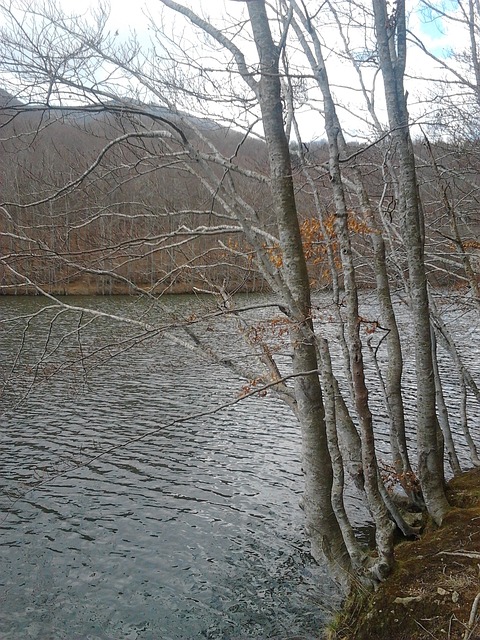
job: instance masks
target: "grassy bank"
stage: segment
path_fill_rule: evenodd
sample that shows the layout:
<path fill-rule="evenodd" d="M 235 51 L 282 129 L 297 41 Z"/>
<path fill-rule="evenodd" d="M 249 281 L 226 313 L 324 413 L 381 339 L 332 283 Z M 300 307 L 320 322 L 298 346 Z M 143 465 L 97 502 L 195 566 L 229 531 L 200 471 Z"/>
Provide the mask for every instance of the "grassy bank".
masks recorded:
<path fill-rule="evenodd" d="M 480 468 L 468 472 L 452 480 L 448 487 L 448 496 L 452 509 L 440 529 L 430 524 L 419 540 L 399 544 L 396 550 L 396 563 L 393 574 L 375 593 L 364 593 L 357 591 L 345 604 L 344 608 L 331 622 L 325 636 L 329 640 L 417 640 L 430 638 L 440 640 L 480 640 Z"/>

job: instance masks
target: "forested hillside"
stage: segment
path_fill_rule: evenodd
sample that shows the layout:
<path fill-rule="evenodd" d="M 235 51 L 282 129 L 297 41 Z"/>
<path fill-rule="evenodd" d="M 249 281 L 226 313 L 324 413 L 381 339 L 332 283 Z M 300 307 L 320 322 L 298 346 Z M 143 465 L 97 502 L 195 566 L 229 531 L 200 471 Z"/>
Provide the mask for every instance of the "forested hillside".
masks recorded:
<path fill-rule="evenodd" d="M 4 223 L 11 234 L 3 237 L 2 252 L 7 253 L 11 267 L 55 293 L 130 293 L 139 288 L 158 293 L 163 291 L 186 292 L 212 281 L 232 289 L 260 289 L 264 286 L 248 258 L 248 251 L 236 252 L 228 248 L 244 246 L 237 227 L 215 202 L 215 195 L 205 188 L 194 172 L 182 167 L 182 150 L 155 134 L 156 125 L 168 118 L 167 129 L 174 131 L 177 118 L 166 110 L 145 105 L 108 104 L 90 109 L 70 110 L 41 109 L 36 105 L 22 105 L 5 94 L 1 123 L 2 136 L 0 161 L 3 197 L 11 216 L 4 216 Z M 266 163 L 262 143 L 252 140 L 242 144 L 242 136 L 205 120 L 191 119 L 200 134 L 196 136 L 187 126 L 186 132 L 200 142 L 200 148 L 213 144 L 228 157 L 239 147 L 238 166 L 259 168 Z M 36 292 L 15 277 L 14 271 L 2 268 L 2 293 Z M 253 208 L 265 200 L 260 182 L 256 191 L 245 188 L 245 195 Z M 268 204 L 257 207 L 268 216 Z"/>
<path fill-rule="evenodd" d="M 1 210 L 6 233 L 1 239 L 1 249 L 12 269 L 0 266 L 1 294 L 36 293 L 36 289 L 14 273 L 23 274 L 52 293 L 129 294 L 139 289 L 154 292 L 186 292 L 218 285 L 229 291 L 268 290 L 268 286 L 252 260 L 252 247 L 211 186 L 207 186 L 184 149 L 156 132 L 159 124 L 172 134 L 177 129 L 207 160 L 214 180 L 232 179 L 224 173 L 229 162 L 235 173 L 235 186 L 244 203 L 269 227 L 272 205 L 266 187 L 267 157 L 264 143 L 252 134 L 246 135 L 208 120 L 171 112 L 159 106 L 111 101 L 88 108 L 44 108 L 36 104 L 25 104 L 2 90 L 1 97 L 0 169 L 3 201 L 9 205 Z M 471 279 L 479 280 L 478 155 L 476 142 L 432 144 L 426 139 L 416 141 L 415 150 L 419 164 L 419 181 L 427 226 L 427 266 L 432 285 L 468 287 Z M 309 141 L 301 148 L 293 145 L 294 174 L 304 246 L 314 289 L 330 287 L 333 279 L 343 282 L 334 221 L 334 205 L 327 168 L 328 148 L 326 141 Z M 388 229 L 396 254 L 388 257 L 391 275 L 401 280 L 406 269 L 396 229 L 396 199 L 392 182 L 383 180 L 384 146 L 352 143 L 346 147 L 345 168 L 360 168 L 368 177 L 365 184 L 369 200 L 384 211 L 383 223 Z M 375 276 L 372 266 L 372 233 L 376 233 L 374 223 L 356 206 L 354 186 L 350 195 L 349 231 L 355 248 L 358 283 L 365 287 L 374 286 Z M 273 226 L 271 238 L 265 235 L 264 250 L 274 266 L 279 261 Z M 315 186 L 315 194 L 305 179 L 306 167 Z"/>
<path fill-rule="evenodd" d="M 356 587 L 367 591 L 388 579 L 395 567 L 395 541 L 418 536 L 425 521 L 439 527 L 453 510 L 446 489 L 446 476 L 480 464 L 477 447 L 479 390 L 476 351 L 480 288 L 479 277 L 480 115 L 480 6 L 472 0 L 439 9 L 425 0 L 410 10 L 402 0 L 361 3 L 305 0 L 226 0 L 216 13 L 211 2 L 162 0 L 148 5 L 141 31 L 116 29 L 104 4 L 85 14 L 68 13 L 62 3 L 13 1 L 1 9 L 0 79 L 5 90 L 1 115 L 1 292 L 42 294 L 48 305 L 36 312 L 12 317 L 12 332 L 22 327 L 14 362 L 5 374 L 4 388 L 15 393 L 25 371 L 32 377 L 26 396 L 45 370 L 55 375 L 79 366 L 82 376 L 96 356 L 122 353 L 150 338 L 162 338 L 233 375 L 232 402 L 211 409 L 212 414 L 253 395 L 270 395 L 287 404 L 298 423 L 302 452 L 304 523 L 312 554 L 347 594 Z M 143 294 L 152 315 L 139 318 L 126 302 L 119 313 L 98 310 L 90 299 L 81 305 L 51 293 Z M 208 291 L 207 306 L 171 313 L 162 293 Z M 370 550 L 359 538 L 348 492 L 355 487 L 375 534 Z M 111 342 L 86 353 L 84 328 L 100 319 L 112 326 Z M 39 323 L 40 354 L 33 366 L 21 367 L 32 320 Z M 456 51 L 442 50 L 437 41 L 445 28 L 460 34 Z M 237 298 L 234 292 L 269 291 L 269 297 Z M 223 333 L 214 331 L 210 319 L 221 320 Z M 73 355 L 64 345 L 73 334 Z M 153 421 L 164 420 L 155 404 Z M 371 299 L 365 312 L 366 288 Z"/>

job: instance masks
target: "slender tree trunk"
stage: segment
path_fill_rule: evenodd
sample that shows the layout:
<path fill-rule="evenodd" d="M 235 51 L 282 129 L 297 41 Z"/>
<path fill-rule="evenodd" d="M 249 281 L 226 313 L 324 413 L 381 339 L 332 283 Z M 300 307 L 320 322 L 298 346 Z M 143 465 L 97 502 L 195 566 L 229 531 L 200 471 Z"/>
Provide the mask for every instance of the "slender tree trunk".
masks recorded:
<path fill-rule="evenodd" d="M 403 358 L 399 332 L 393 305 L 386 262 L 386 249 L 383 235 L 374 213 L 359 170 L 354 167 L 353 174 L 353 188 L 359 201 L 363 215 L 371 228 L 370 236 L 374 255 L 374 269 L 377 295 L 383 325 L 388 331 L 386 339 L 388 360 L 385 389 L 387 406 L 390 423 L 390 443 L 394 466 L 399 477 L 408 477 L 412 472 L 407 448 L 405 428 L 405 418 L 402 389 Z"/>
<path fill-rule="evenodd" d="M 399 0 L 391 7 L 392 13 L 387 13 L 390 7 L 385 0 L 372 0 L 373 4 L 379 60 L 382 73 L 389 121 L 398 156 L 400 173 L 399 177 L 403 203 L 402 220 L 402 232 L 407 254 L 411 303 L 415 335 L 417 386 L 417 434 L 419 475 L 427 509 L 436 523 L 441 523 L 449 507 L 445 494 L 443 475 L 443 461 L 438 444 L 435 393 L 427 284 L 424 259 L 424 227 L 419 197 L 414 156 L 409 131 L 409 120 L 403 83 L 406 57 L 405 1 Z"/>
<path fill-rule="evenodd" d="M 344 502 L 345 472 L 345 463 L 339 441 L 339 437 L 337 413 L 336 409 L 338 404 L 336 398 L 338 387 L 332 369 L 332 364 L 326 339 L 319 339 L 318 343 L 321 363 L 323 387 L 325 391 L 325 415 L 329 449 L 332 461 L 333 474 L 332 497 L 332 505 L 339 523 L 352 564 L 352 569 L 357 576 L 361 576 L 367 564 L 367 555 L 358 542 L 346 511 Z M 360 440 L 354 429 L 355 436 L 358 441 L 357 452 L 360 448 Z"/>
<path fill-rule="evenodd" d="M 257 93 L 269 157 L 272 196 L 275 210 L 282 257 L 282 269 L 285 281 L 291 293 L 291 301 L 287 311 L 291 321 L 290 337 L 293 349 L 293 366 L 295 374 L 310 372 L 295 378 L 295 391 L 298 415 L 302 431 L 303 459 L 305 478 L 305 492 L 304 501 L 307 526 L 311 541 L 313 555 L 317 557 L 326 556 L 333 575 L 346 587 L 350 581 L 351 563 L 332 504 L 333 471 L 328 447 L 322 395 L 319 379 L 311 310 L 309 279 L 302 244 L 294 194 L 289 146 L 284 130 L 279 69 L 279 50 L 273 42 L 264 2 L 259 0 L 247 2 L 247 6 L 260 64 L 260 77 Z"/>
<path fill-rule="evenodd" d="M 344 280 L 347 314 L 347 337 L 349 352 L 349 360 L 347 364 L 350 368 L 353 384 L 353 391 L 355 406 L 359 421 L 365 491 L 369 508 L 376 526 L 376 545 L 378 553 L 378 562 L 371 568 L 376 580 L 382 580 L 388 575 L 393 564 L 393 534 L 394 526 L 390 518 L 378 484 L 379 478 L 375 447 L 372 416 L 369 408 L 368 391 L 365 380 L 358 305 L 358 294 L 351 246 L 348 227 L 348 213 L 339 159 L 340 155 L 339 146 L 342 134 L 330 88 L 330 85 L 319 39 L 307 20 L 303 18 L 303 23 L 313 40 L 315 49 L 315 62 L 298 26 L 294 23 L 295 32 L 303 42 L 306 54 L 311 60 L 317 82 L 324 98 L 325 126 L 329 147 L 329 170 L 335 209 L 335 225 L 340 251 Z M 295 3 L 297 14 L 302 15 Z"/>
<path fill-rule="evenodd" d="M 450 422 L 441 381 L 437 355 L 437 342 L 434 329 L 432 329 L 433 362 L 438 414 L 438 422 L 441 429 L 450 466 L 454 475 L 461 474 L 461 468 L 455 448 L 454 442 L 450 426 Z"/>

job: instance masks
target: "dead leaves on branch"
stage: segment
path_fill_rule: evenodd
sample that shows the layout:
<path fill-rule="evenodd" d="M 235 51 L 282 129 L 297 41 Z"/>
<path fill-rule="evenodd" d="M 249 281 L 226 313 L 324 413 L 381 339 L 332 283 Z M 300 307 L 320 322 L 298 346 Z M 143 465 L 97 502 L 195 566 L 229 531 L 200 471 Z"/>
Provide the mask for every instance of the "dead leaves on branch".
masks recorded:
<path fill-rule="evenodd" d="M 306 262 L 312 266 L 323 265 L 322 278 L 326 280 L 330 279 L 329 269 L 327 267 L 327 257 L 330 250 L 334 258 L 335 267 L 339 269 L 341 265 L 339 253 L 339 245 L 335 228 L 336 215 L 330 214 L 321 220 L 317 217 L 306 217 L 300 225 L 300 230 Z M 351 234 L 364 235 L 372 233 L 372 229 L 351 210 L 348 216 L 348 229 Z M 283 267 L 283 257 L 281 249 L 278 243 L 271 245 L 264 243 L 263 247 L 273 265 L 277 268 Z"/>

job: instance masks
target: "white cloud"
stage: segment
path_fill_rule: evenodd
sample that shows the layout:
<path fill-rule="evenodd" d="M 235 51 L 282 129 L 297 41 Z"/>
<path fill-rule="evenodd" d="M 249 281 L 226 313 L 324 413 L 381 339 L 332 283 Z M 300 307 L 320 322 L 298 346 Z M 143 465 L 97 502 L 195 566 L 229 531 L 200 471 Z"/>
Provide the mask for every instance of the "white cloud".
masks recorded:
<path fill-rule="evenodd" d="M 343 39 L 341 38 L 333 15 L 326 10 L 318 16 L 323 23 L 320 31 L 330 80 L 342 121 L 348 132 L 368 138 L 372 136 L 371 121 L 355 67 L 345 54 L 345 46 L 363 61 L 360 66 L 366 94 L 375 105 L 380 121 L 386 122 L 381 76 L 375 64 L 375 50 L 370 22 L 370 31 L 365 27 L 369 18 L 370 2 L 356 4 L 340 0 L 333 5 L 338 13 L 346 18 Z M 126 43 L 130 33 L 135 32 L 142 46 L 147 50 L 151 45 L 151 38 L 156 34 L 149 28 L 148 13 L 159 25 L 162 20 L 173 42 L 183 38 L 197 67 L 179 66 L 177 73 L 186 77 L 191 71 L 194 84 L 201 85 L 201 67 L 224 68 L 216 76 L 212 72 L 212 79 L 218 78 L 218 84 L 227 91 L 230 82 L 226 69 L 227 60 L 232 56 L 222 54 L 218 46 L 208 47 L 207 41 L 199 36 L 185 19 L 164 8 L 159 0 L 112 0 L 108 28 L 111 34 L 117 34 L 119 47 Z M 456 44 L 468 42 L 464 28 L 459 22 L 440 19 L 429 21 L 420 1 L 410 3 L 409 27 L 413 34 L 421 40 L 426 48 L 443 58 Z M 256 59 L 255 48 L 249 40 L 248 24 L 240 22 L 241 16 L 246 17 L 245 3 L 228 0 L 186 0 L 190 7 L 212 20 L 215 25 L 234 37 L 236 44 L 246 52 L 248 60 L 253 64 Z M 410 114 L 415 120 L 425 109 L 425 98 L 433 81 L 444 77 L 445 71 L 440 64 L 424 53 L 413 43 L 414 37 L 409 45 L 406 87 L 409 93 Z M 303 82 L 298 117 L 304 139 L 324 137 L 321 94 L 312 79 Z M 218 100 L 209 105 L 213 117 L 233 117 L 236 124 L 252 117 L 246 112 Z M 70 0 L 59 0 L 67 13 L 82 13 L 99 8 L 97 0 L 75 0 L 74 6 Z M 310 73 L 302 53 L 290 49 L 290 63 L 293 71 Z M 132 80 L 123 82 L 115 71 L 119 89 L 131 87 Z M 111 65 L 103 72 L 97 71 L 97 78 L 104 78 L 112 69 Z M 160 65 L 155 72 L 160 74 L 162 70 Z"/>

